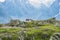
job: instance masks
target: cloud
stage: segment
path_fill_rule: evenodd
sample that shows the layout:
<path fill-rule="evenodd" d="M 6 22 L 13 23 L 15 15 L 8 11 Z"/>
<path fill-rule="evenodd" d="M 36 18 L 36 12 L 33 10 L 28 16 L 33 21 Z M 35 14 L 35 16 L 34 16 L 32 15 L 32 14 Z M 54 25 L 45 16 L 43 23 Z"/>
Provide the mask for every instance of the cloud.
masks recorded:
<path fill-rule="evenodd" d="M 0 2 L 5 2 L 5 0 L 0 0 Z"/>
<path fill-rule="evenodd" d="M 59 4 L 60 6 L 60 1 Z"/>
<path fill-rule="evenodd" d="M 30 4 L 35 7 L 38 8 L 42 6 L 42 4 L 46 6 L 46 7 L 50 7 L 53 3 L 55 0 L 28 0 L 29 4 Z"/>
<path fill-rule="evenodd" d="M 45 6 L 50 7 L 52 5 L 55 0 L 44 0 L 46 1 L 42 1 L 42 2 Z"/>
<path fill-rule="evenodd" d="M 58 14 L 53 17 L 56 17 L 60 15 L 60 11 Z"/>
<path fill-rule="evenodd" d="M 39 0 L 28 0 L 28 1 L 32 6 L 37 7 L 37 8 L 41 6 L 41 1 Z"/>

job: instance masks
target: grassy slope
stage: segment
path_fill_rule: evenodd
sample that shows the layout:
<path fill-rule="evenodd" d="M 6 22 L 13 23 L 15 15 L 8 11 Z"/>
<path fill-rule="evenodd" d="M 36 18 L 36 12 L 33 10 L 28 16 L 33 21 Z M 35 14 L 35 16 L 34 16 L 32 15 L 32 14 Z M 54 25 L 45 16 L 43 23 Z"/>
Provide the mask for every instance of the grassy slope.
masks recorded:
<path fill-rule="evenodd" d="M 60 32 L 60 28 L 54 26 L 50 24 L 46 24 L 43 26 L 37 27 L 25 28 L 0 28 L 0 35 L 5 33 L 7 33 L 11 35 L 15 34 L 14 35 L 14 37 L 16 37 L 20 35 L 19 33 L 20 32 L 22 36 L 23 35 L 27 35 L 27 38 L 25 39 L 32 39 L 29 37 L 33 37 L 34 35 L 34 40 L 49 40 L 50 36 L 54 34 L 52 33 Z M 22 32 L 22 33 L 20 31 L 26 31 L 25 33 Z M 47 37 L 49 38 L 45 38 L 44 35 Z M 1 35 L 0 37 L 2 37 Z M 5 35 L 6 35 L 7 34 L 5 34 Z"/>

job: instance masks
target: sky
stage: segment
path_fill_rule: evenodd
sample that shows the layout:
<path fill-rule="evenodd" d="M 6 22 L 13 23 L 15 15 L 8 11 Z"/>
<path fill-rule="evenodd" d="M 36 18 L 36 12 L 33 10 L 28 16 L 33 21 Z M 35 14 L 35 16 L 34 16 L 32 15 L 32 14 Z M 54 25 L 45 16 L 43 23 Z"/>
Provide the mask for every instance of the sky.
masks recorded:
<path fill-rule="evenodd" d="M 0 0 L 0 23 L 6 23 L 10 21 L 8 20 L 15 19 L 19 19 L 24 21 L 25 19 L 29 19 L 40 20 L 44 20 L 54 17 L 56 17 L 57 20 L 60 20 L 60 11 L 59 13 L 60 9 L 59 11 L 60 5 L 60 0 Z"/>

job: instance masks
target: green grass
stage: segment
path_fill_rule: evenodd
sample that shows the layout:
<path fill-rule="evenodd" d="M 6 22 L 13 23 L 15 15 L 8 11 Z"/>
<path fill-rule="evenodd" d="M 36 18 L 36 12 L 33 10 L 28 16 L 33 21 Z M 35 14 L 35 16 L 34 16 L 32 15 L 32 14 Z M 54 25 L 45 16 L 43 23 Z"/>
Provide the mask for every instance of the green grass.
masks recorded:
<path fill-rule="evenodd" d="M 44 26 L 36 27 L 24 28 L 2 28 L 1 26 L 0 30 L 0 34 L 4 34 L 4 37 L 3 35 L 1 36 L 0 37 L 4 38 L 4 40 L 6 35 L 8 35 L 3 33 L 9 33 L 7 34 L 12 35 L 12 40 L 17 40 L 19 39 L 17 37 L 22 35 L 23 37 L 24 35 L 25 40 L 28 40 L 26 39 L 31 40 L 29 39 L 37 40 L 49 40 L 50 37 L 55 33 L 59 33 L 60 32 L 60 28 L 54 26 L 50 24 L 45 24 Z M 21 32 L 21 34 L 17 33 L 21 31 L 23 31 L 23 30 L 27 31 L 25 33 Z M 46 38 L 44 36 L 45 34 Z M 27 36 L 26 37 L 26 35 L 27 35 Z M 16 39 L 15 38 L 16 36 Z M 34 36 L 34 39 L 33 38 Z M 47 39 L 47 37 L 48 37 L 48 38 Z M 9 39 L 8 38 L 8 40 L 9 40 Z"/>

